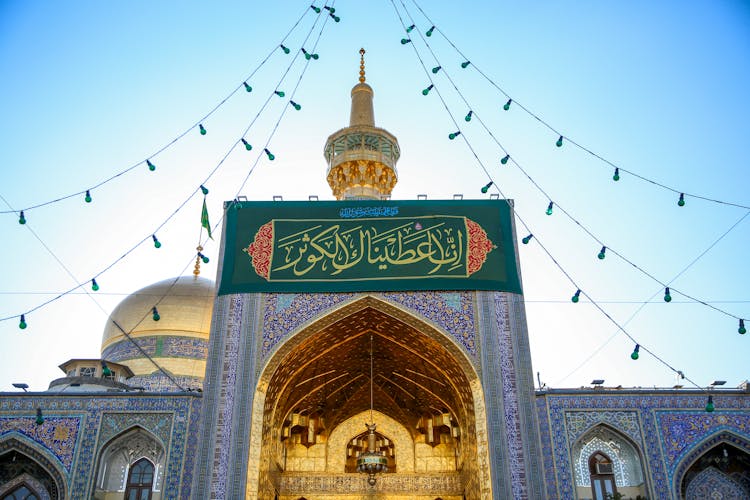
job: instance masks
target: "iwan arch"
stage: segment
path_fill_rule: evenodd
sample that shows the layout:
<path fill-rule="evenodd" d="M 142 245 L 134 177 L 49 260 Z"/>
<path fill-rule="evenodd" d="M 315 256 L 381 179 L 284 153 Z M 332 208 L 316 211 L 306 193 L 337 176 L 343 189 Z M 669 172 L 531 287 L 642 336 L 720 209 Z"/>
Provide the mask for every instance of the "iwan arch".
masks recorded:
<path fill-rule="evenodd" d="M 385 202 L 397 180 L 396 163 L 401 152 L 394 136 L 374 125 L 373 89 L 365 83 L 363 62 L 359 82 L 352 90 L 351 125 L 332 134 L 327 141 L 328 181 L 339 202 L 314 202 L 302 209 L 303 218 L 320 206 L 342 213 L 335 227 L 337 255 L 330 251 L 332 238 L 316 233 L 317 223 L 285 236 L 280 225 L 299 218 L 274 213 L 275 207 L 294 205 L 253 206 L 227 202 L 228 221 L 223 233 L 219 292 L 214 309 L 204 390 L 204 408 L 193 489 L 194 498 L 300 499 L 317 500 L 357 498 L 414 499 L 540 498 L 543 493 L 532 376 L 522 295 L 486 286 L 452 288 L 450 279 L 431 279 L 448 268 L 446 261 L 464 259 L 465 278 L 481 268 L 487 255 L 504 255 L 512 264 L 507 279 L 518 280 L 513 225 L 490 229 L 469 219 L 439 236 L 429 234 L 422 246 L 407 247 L 409 239 L 457 219 L 440 212 L 426 214 L 418 202 Z M 365 281 L 395 268 L 398 259 L 433 263 L 416 286 L 403 285 L 400 277 L 383 280 L 371 289 L 327 283 L 311 292 L 286 284 L 317 265 L 334 276 L 348 265 L 342 259 L 354 260 L 367 242 L 369 263 L 380 263 L 371 276 L 358 276 Z M 356 473 L 357 456 L 371 450 L 387 458 L 388 471 L 377 475 L 374 487 L 366 474 Z M 248 292 L 234 286 L 238 260 L 270 283 Z M 396 229 L 379 226 L 357 245 L 350 244 L 351 234 L 364 234 L 362 227 L 344 231 L 344 224 L 359 216 L 363 224 L 398 221 Z M 231 221 L 265 209 L 269 223 L 233 234 Z M 376 449 L 368 450 L 366 423 L 376 423 Z M 453 204 L 454 210 L 473 210 L 470 202 Z M 272 253 L 286 241 L 291 242 L 283 253 Z M 498 199 L 489 211 L 510 203 Z M 388 240 L 389 254 L 376 242 Z M 290 272 L 285 281 L 273 272 Z"/>

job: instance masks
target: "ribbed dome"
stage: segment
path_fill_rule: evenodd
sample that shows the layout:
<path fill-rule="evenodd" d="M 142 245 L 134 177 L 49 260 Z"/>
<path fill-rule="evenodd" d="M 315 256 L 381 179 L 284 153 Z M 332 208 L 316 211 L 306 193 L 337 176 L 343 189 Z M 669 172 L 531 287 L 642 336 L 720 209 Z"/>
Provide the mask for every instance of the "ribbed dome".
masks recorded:
<path fill-rule="evenodd" d="M 137 377 L 154 373 L 157 369 L 114 323 L 115 322 L 133 338 L 160 366 L 174 375 L 203 378 L 205 370 L 205 365 L 215 292 L 214 283 L 208 279 L 191 276 L 184 276 L 176 279 L 172 278 L 145 287 L 130 295 L 119 304 L 111 315 L 104 330 L 102 344 L 102 358 L 127 365 Z M 155 304 L 158 309 L 160 320 L 154 321 L 151 314 Z"/>

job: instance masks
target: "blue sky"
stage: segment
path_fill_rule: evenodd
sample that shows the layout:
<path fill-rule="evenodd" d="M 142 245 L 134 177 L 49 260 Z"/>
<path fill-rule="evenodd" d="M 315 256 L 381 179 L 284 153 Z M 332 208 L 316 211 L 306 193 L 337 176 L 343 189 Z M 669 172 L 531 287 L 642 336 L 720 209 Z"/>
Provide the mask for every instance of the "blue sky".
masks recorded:
<path fill-rule="evenodd" d="M 665 284 L 736 316 L 750 318 L 748 246 L 750 239 L 749 209 L 687 197 L 685 207 L 676 206 L 679 191 L 750 207 L 746 144 L 750 111 L 750 9 L 745 2 L 418 2 L 439 30 L 429 39 L 412 31 L 413 44 L 398 43 L 406 35 L 393 6 L 424 35 L 431 25 L 410 0 L 334 3 L 340 24 L 318 18 L 306 2 L 44 2 L 0 2 L 0 87 L 3 115 L 0 126 L 0 212 L 27 207 L 89 188 L 134 164 L 140 166 L 91 192 L 93 203 L 84 204 L 83 195 L 25 212 L 28 224 L 19 226 L 17 214 L 2 214 L 4 278 L 0 284 L 0 317 L 15 316 L 76 285 L 71 276 L 86 283 L 161 225 L 184 201 L 189 200 L 157 234 L 164 245 L 158 251 L 147 241 L 97 279 L 102 289 L 91 298 L 82 289 L 28 315 L 28 329 L 18 330 L 18 318 L 0 323 L 5 362 L 0 367 L 0 390 L 22 380 L 38 391 L 62 374 L 55 366 L 73 357 L 97 357 L 107 315 L 125 295 L 154 282 L 190 271 L 198 237 L 201 197 L 190 197 L 257 116 L 246 136 L 254 150 L 234 149 L 206 183 L 212 222 L 220 219 L 222 202 L 239 194 L 255 199 L 306 199 L 310 193 L 331 200 L 322 152 L 326 137 L 348 123 L 350 88 L 356 83 L 359 47 L 367 49 L 367 80 L 375 90 L 375 122 L 398 137 L 402 152 L 393 199 L 450 198 L 455 193 L 480 199 L 480 188 L 491 179 L 515 204 L 517 213 L 576 283 L 571 284 L 535 242 L 519 246 L 534 367 L 550 387 L 581 386 L 599 377 L 616 386 L 672 386 L 676 375 L 645 352 L 636 363 L 628 357 L 634 345 L 586 299 L 575 305 L 569 300 L 578 285 L 637 340 L 701 386 L 720 378 L 735 386 L 746 379 L 750 337 L 737 334 L 737 320 L 673 292 L 673 302 L 664 304 L 662 286 L 610 252 L 603 262 L 596 258 L 601 245 L 558 209 L 563 208 L 598 239 Z M 613 168 L 571 144 L 555 147 L 557 135 L 515 105 L 503 112 L 504 97 L 477 69 L 552 127 L 622 168 L 678 190 L 677 194 L 623 172 L 618 183 L 612 181 Z M 254 92 L 237 91 L 204 122 L 206 137 L 192 130 L 161 153 L 151 156 L 190 128 L 259 68 L 250 80 Z M 547 195 L 540 193 L 513 162 L 502 166 L 500 147 L 485 133 L 480 120 Z M 321 54 L 316 62 L 293 57 L 302 46 Z M 446 112 L 436 91 L 421 95 L 432 77 L 450 112 Z M 284 41 L 291 54 L 275 49 L 304 12 L 308 12 Z M 440 31 L 472 61 L 467 69 L 459 67 L 463 60 Z M 429 67 L 443 65 L 440 74 L 425 73 L 414 49 Z M 274 97 L 261 113 L 264 102 L 276 88 L 286 91 L 286 99 Z M 266 141 L 276 160 L 257 159 Z M 453 115 L 463 135 L 451 142 L 446 136 L 455 130 Z M 206 255 L 218 255 L 218 241 L 206 244 Z M 543 213 L 550 199 L 559 207 L 551 217 Z M 142 162 L 150 156 L 157 169 L 150 173 Z M 215 279 L 215 258 L 203 273 Z M 293 92 L 300 112 L 287 107 Z M 470 106 L 476 118 L 462 121 Z M 528 232 L 517 219 L 519 238 Z M 470 105 L 462 102 L 447 75 Z"/>

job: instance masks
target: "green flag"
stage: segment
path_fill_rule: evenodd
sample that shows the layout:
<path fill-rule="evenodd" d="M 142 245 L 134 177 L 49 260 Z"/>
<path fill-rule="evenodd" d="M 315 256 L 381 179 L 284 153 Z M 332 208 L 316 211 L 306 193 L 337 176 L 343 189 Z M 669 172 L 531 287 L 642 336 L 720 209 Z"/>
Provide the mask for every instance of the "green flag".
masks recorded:
<path fill-rule="evenodd" d="M 201 217 L 201 225 L 207 230 L 209 238 L 213 239 L 212 237 L 210 224 L 209 219 L 208 211 L 207 209 L 205 197 L 204 198 Z"/>

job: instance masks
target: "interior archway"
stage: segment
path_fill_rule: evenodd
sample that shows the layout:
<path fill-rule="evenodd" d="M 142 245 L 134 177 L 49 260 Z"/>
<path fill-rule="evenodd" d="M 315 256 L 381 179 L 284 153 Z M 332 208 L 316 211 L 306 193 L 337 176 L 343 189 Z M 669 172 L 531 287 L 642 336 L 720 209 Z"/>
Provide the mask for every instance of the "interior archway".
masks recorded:
<path fill-rule="evenodd" d="M 378 416 L 384 416 L 383 424 L 392 420 L 403 431 L 397 440 L 392 430 L 383 434 L 394 441 L 398 471 L 378 479 L 382 488 L 414 498 L 434 498 L 438 495 L 447 500 L 460 499 L 465 490 L 479 497 L 489 488 L 489 471 L 479 466 L 478 449 L 487 450 L 487 443 L 478 443 L 477 436 L 484 436 L 485 415 L 475 415 L 475 408 L 484 408 L 478 376 L 465 355 L 449 336 L 422 321 L 410 312 L 371 297 L 366 297 L 348 304 L 293 334 L 276 351 L 261 374 L 254 402 L 253 431 L 262 444 L 250 452 L 249 464 L 258 463 L 258 471 L 248 470 L 248 497 L 294 499 L 304 493 L 307 498 L 324 498 L 314 492 L 323 493 L 330 481 L 338 483 L 337 493 L 347 494 L 367 492 L 362 475 L 345 471 L 339 452 L 346 451 L 342 446 L 330 446 L 330 439 L 355 438 L 365 427 L 361 415 L 370 410 L 370 341 L 373 359 L 372 397 L 377 414 L 374 419 L 380 431 Z M 432 491 L 423 487 L 431 482 L 443 484 Z"/>
<path fill-rule="evenodd" d="M 674 486 L 676 490 L 675 494 L 682 498 L 699 498 L 708 492 L 708 499 L 712 492 L 727 494 L 731 492 L 742 491 L 743 495 L 738 498 L 750 497 L 750 449 L 750 442 L 734 433 L 722 431 L 707 438 L 697 445 L 681 462 L 676 469 Z"/>
<path fill-rule="evenodd" d="M 697 459 L 685 474 L 682 486 L 683 498 L 690 500 L 696 500 L 704 498 L 750 498 L 750 455 L 743 451 L 727 443 L 720 443 L 707 451 Z"/>
<path fill-rule="evenodd" d="M 0 442 L 0 491 L 3 495 L 13 490 L 15 486 L 25 483 L 33 490 L 39 493 L 41 498 L 48 498 L 53 500 L 66 498 L 66 486 L 62 475 L 51 459 L 47 457 L 45 452 L 38 449 L 36 444 L 27 443 L 24 438 L 7 437 Z"/>

